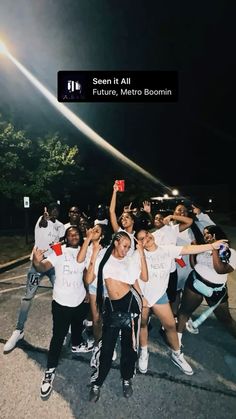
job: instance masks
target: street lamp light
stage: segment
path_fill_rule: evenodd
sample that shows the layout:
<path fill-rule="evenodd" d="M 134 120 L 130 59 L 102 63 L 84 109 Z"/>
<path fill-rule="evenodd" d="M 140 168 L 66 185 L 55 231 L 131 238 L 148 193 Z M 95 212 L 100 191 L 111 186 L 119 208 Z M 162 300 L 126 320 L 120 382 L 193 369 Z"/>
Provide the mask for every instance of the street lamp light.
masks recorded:
<path fill-rule="evenodd" d="M 179 194 L 179 193 L 178 189 L 173 189 L 172 192 L 173 197 L 174 196 L 178 196 Z"/>
<path fill-rule="evenodd" d="M 212 198 L 210 198 L 208 199 L 209 207 L 209 212 L 213 212 L 212 207 L 212 202 L 213 202 Z"/>

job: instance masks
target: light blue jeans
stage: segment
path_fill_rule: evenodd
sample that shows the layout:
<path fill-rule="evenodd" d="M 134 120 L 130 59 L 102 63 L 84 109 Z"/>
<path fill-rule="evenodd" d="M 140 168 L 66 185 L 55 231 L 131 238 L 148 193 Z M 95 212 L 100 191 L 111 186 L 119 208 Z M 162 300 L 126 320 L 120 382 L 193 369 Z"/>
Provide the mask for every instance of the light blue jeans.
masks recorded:
<path fill-rule="evenodd" d="M 45 275 L 48 277 L 52 285 L 53 286 L 54 286 L 55 278 L 55 272 L 54 268 L 42 273 L 37 272 L 33 264 L 32 263 L 27 275 L 27 281 L 25 294 L 21 301 L 21 305 L 17 323 L 16 328 L 18 330 L 23 330 L 24 328 L 25 322 L 26 322 L 31 305 L 33 299 L 36 294 L 39 285 L 42 279 Z"/>

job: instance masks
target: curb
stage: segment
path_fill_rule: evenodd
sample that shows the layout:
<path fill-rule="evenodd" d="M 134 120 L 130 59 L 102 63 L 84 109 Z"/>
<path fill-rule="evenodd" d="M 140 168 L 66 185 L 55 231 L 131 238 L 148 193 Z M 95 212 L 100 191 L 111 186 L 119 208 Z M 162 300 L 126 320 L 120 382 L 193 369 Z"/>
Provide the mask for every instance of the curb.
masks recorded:
<path fill-rule="evenodd" d="M 24 256 L 18 259 L 8 262 L 4 264 L 0 265 L 0 273 L 2 273 L 14 268 L 27 262 L 30 260 L 30 254 L 25 256 Z"/>

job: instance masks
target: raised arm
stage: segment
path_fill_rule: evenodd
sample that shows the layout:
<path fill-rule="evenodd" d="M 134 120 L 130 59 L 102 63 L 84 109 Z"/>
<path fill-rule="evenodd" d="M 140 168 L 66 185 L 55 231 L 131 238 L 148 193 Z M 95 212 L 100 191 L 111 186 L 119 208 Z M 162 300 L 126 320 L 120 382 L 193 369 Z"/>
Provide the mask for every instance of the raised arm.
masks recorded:
<path fill-rule="evenodd" d="M 143 211 L 145 211 L 148 215 L 152 224 L 153 224 L 153 217 L 151 211 L 151 202 L 149 201 L 143 201 Z"/>
<path fill-rule="evenodd" d="M 137 242 L 136 248 L 139 254 L 140 258 L 141 266 L 140 279 L 147 283 L 148 280 L 148 270 L 147 266 L 146 259 L 144 252 L 143 242 L 136 239 L 135 239 Z"/>
<path fill-rule="evenodd" d="M 81 247 L 77 256 L 77 262 L 80 263 L 84 261 L 86 257 L 86 252 L 87 254 L 88 247 L 93 236 L 93 229 L 91 228 L 86 231 L 86 238 L 85 238 L 82 246 Z"/>
<path fill-rule="evenodd" d="M 85 278 L 85 283 L 88 285 L 94 281 L 95 277 L 95 263 L 99 252 L 101 248 L 101 246 L 98 241 L 93 243 L 93 249 L 91 257 L 87 270 L 84 280 Z"/>
<path fill-rule="evenodd" d="M 203 228 L 209 225 L 215 225 L 215 222 L 210 218 L 208 214 L 202 212 L 200 208 L 195 206 L 196 205 L 192 205 L 192 210 L 195 215 L 196 216 L 198 221 L 201 225 Z"/>
<path fill-rule="evenodd" d="M 169 224 L 172 221 L 177 221 L 179 224 L 179 231 L 181 232 L 185 230 L 191 226 L 193 222 L 193 219 L 190 217 L 184 216 L 180 216 L 172 214 L 164 218 L 164 220 L 163 220 L 165 224 Z"/>
<path fill-rule="evenodd" d="M 44 207 L 44 212 L 39 222 L 39 227 L 42 228 L 40 227 L 46 228 L 48 225 L 48 220 L 50 219 L 49 214 L 47 208 L 48 207 Z"/>
<path fill-rule="evenodd" d="M 216 250 L 220 248 L 220 245 L 224 245 L 227 244 L 228 240 L 219 240 L 213 243 L 209 243 L 200 245 L 187 245 L 183 246 L 181 251 L 180 254 L 181 255 L 195 254 L 202 253 L 208 251 L 212 251 Z"/>
<path fill-rule="evenodd" d="M 110 221 L 114 232 L 116 233 L 119 229 L 119 225 L 117 221 L 117 218 L 115 210 L 116 208 L 116 198 L 118 190 L 118 185 L 117 187 L 116 181 L 113 186 L 113 192 L 111 200 L 109 209 L 110 217 Z"/>
<path fill-rule="evenodd" d="M 44 254 L 45 250 L 39 249 L 36 247 L 35 247 L 32 252 L 33 258 L 32 260 L 35 267 L 38 272 L 45 272 L 52 268 L 54 266 L 46 259 L 44 259 Z"/>

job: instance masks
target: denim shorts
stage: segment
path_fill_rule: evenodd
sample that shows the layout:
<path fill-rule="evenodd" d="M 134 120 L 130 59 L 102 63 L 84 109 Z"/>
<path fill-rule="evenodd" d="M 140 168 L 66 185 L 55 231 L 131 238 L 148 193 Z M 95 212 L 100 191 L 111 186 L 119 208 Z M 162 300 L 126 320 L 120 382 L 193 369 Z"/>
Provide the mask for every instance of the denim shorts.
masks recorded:
<path fill-rule="evenodd" d="M 96 295 L 97 291 L 97 287 L 94 285 L 93 284 L 89 284 L 88 290 L 89 288 L 89 294 Z"/>
<path fill-rule="evenodd" d="M 159 304 L 160 305 L 169 303 L 169 299 L 166 292 L 162 295 L 163 296 L 159 298 L 155 304 Z"/>
<path fill-rule="evenodd" d="M 97 286 L 93 285 L 94 284 L 89 284 L 88 291 L 89 289 L 89 294 L 94 295 L 98 294 L 97 293 Z M 106 289 L 104 286 L 104 297 L 108 297 L 108 294 Z"/>

